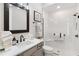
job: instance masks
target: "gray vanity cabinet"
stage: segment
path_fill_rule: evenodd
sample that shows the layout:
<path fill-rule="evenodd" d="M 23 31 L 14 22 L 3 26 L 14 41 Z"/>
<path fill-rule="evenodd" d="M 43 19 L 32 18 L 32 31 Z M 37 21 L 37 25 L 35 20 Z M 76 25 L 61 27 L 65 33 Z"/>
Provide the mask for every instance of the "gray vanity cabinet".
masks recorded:
<path fill-rule="evenodd" d="M 26 51 L 25 51 L 22 53 L 17 56 L 43 56 L 43 50 L 42 45 L 43 47 L 43 42 L 40 43 Z"/>
<path fill-rule="evenodd" d="M 42 45 L 43 47 L 43 42 L 39 43 L 37 46 L 37 50 L 31 55 L 34 56 L 43 56 L 43 50 Z"/>
<path fill-rule="evenodd" d="M 42 48 L 36 51 L 36 52 L 31 55 L 33 56 L 43 56 L 43 49 Z"/>

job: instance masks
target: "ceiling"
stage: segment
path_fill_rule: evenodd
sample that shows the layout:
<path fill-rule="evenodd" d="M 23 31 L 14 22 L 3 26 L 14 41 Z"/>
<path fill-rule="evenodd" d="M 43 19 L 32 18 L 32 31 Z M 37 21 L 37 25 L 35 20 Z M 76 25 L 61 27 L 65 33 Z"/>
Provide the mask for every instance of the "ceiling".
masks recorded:
<path fill-rule="evenodd" d="M 62 10 L 69 9 L 76 9 L 78 4 L 76 3 L 44 3 L 43 6 L 44 11 L 49 12 L 49 13 L 54 12 L 58 10 Z"/>

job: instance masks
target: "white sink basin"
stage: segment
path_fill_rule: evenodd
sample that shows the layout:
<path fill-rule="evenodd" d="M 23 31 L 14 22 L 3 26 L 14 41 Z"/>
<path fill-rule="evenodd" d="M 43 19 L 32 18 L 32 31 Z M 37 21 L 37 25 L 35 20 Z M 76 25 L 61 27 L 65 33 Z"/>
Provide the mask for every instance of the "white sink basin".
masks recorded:
<path fill-rule="evenodd" d="M 31 41 L 26 41 L 24 44 L 28 45 L 34 43 Z"/>
<path fill-rule="evenodd" d="M 29 41 L 22 42 L 18 44 L 17 43 L 17 47 L 24 47 L 25 45 L 29 45 L 33 43 L 34 42 L 27 40 Z"/>

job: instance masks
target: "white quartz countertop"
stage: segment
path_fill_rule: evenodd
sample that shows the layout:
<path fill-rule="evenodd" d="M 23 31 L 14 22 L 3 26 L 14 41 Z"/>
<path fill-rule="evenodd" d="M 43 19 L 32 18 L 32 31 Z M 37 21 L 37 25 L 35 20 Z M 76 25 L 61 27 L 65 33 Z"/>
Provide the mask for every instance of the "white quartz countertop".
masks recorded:
<path fill-rule="evenodd" d="M 32 43 L 28 44 L 30 43 L 26 41 L 16 45 L 9 48 L 9 49 L 2 52 L 0 52 L 0 56 L 15 56 L 31 48 L 43 41 L 43 39 L 34 39 L 29 41 Z"/>

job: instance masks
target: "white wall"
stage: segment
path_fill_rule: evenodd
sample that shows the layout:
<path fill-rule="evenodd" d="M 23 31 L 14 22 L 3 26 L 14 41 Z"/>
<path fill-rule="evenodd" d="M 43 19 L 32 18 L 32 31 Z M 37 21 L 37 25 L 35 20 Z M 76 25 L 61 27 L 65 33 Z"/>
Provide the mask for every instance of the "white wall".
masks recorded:
<path fill-rule="evenodd" d="M 79 38 L 75 38 L 75 34 L 77 34 L 78 33 L 79 35 L 79 31 L 75 30 L 75 20 L 78 19 L 74 17 L 73 14 L 76 13 L 77 5 L 75 5 L 75 6 L 71 8 L 67 8 L 66 4 L 63 9 L 62 6 L 60 10 L 57 10 L 54 8 L 49 9 L 51 8 L 48 9 L 52 12 L 48 12 L 46 11 L 44 12 L 45 24 L 45 29 L 44 27 L 45 31 L 45 34 L 44 32 L 45 37 L 44 41 L 45 39 L 45 44 L 50 46 L 57 50 L 60 50 L 60 55 L 79 55 L 79 45 L 78 47 L 79 43 Z M 59 33 L 66 34 L 66 36 L 64 40 L 57 40 L 51 41 L 54 39 L 61 39 L 59 37 Z M 53 38 L 53 33 L 56 33 L 57 37 L 56 35 L 56 38 Z M 55 10 L 54 12 L 52 11 Z M 50 39 L 52 40 L 49 40 Z"/>
<path fill-rule="evenodd" d="M 13 36 L 15 36 L 18 40 L 21 34 L 22 34 L 26 37 L 29 37 L 33 35 L 34 38 L 35 30 L 35 26 L 34 28 L 35 25 L 33 23 L 33 19 L 34 15 L 33 17 L 34 13 L 33 15 L 34 10 L 38 11 L 38 12 L 42 13 L 42 7 L 40 3 L 36 4 L 38 3 L 29 3 L 30 15 L 30 21 L 29 19 L 30 23 L 30 29 L 29 27 L 30 31 L 29 33 L 24 32 L 26 33 L 22 33 L 13 34 Z M 0 31 L 3 31 L 4 29 L 4 8 L 2 3 L 0 3 Z"/>

